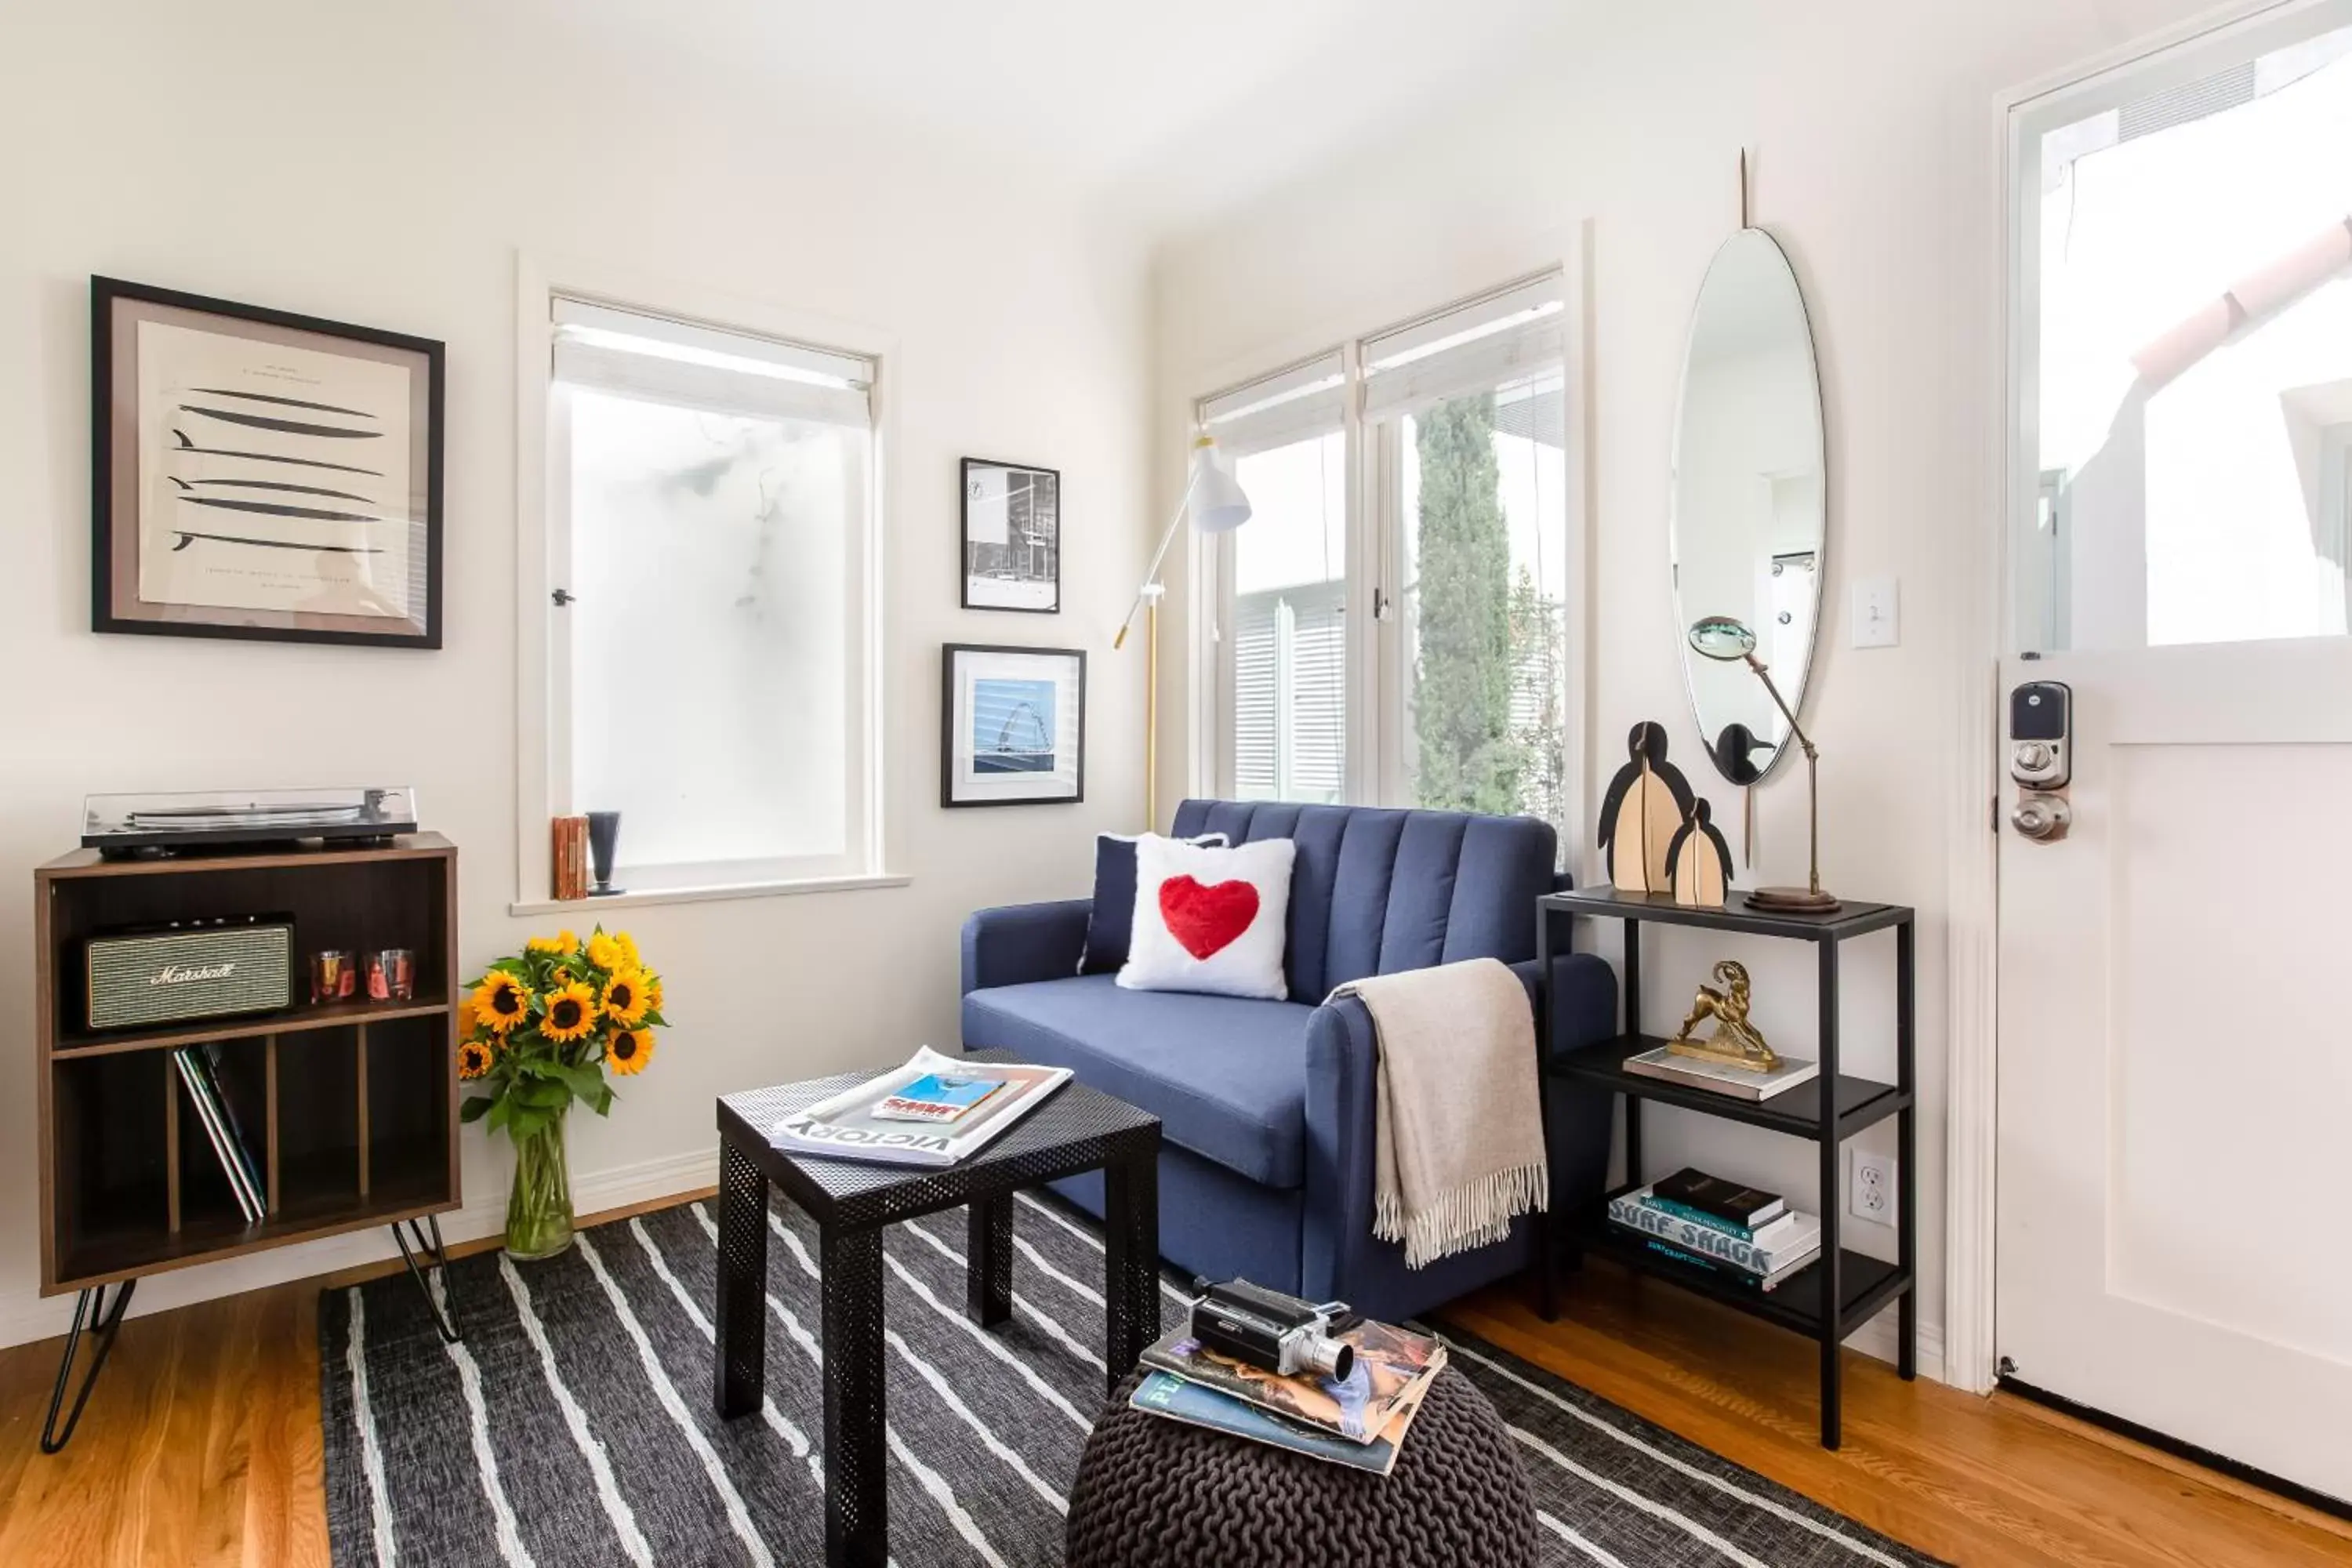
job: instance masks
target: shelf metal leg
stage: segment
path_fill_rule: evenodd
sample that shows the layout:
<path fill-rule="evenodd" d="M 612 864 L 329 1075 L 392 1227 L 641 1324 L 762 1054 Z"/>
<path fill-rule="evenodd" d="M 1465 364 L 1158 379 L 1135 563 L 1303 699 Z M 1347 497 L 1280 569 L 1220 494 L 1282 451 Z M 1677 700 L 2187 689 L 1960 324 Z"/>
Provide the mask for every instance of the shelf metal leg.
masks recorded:
<path fill-rule="evenodd" d="M 463 1338 L 455 1325 L 456 1300 L 448 1282 L 446 1249 L 438 1228 L 436 1215 L 426 1215 L 423 1221 L 396 1222 L 390 1227 L 399 1247 L 406 1268 L 424 1297 L 436 1329 L 445 1342 L 457 1343 Z M 426 1274 L 427 1268 L 439 1276 L 442 1286 L 442 1298 L 436 1299 Z M 425 1260 L 420 1268 L 419 1254 Z M 410 1233 L 414 1234 L 414 1251 Z"/>
<path fill-rule="evenodd" d="M 1909 1283 L 1900 1298 L 1898 1309 L 1898 1373 L 1906 1381 L 1916 1378 L 1917 1329 L 1916 1104 L 1898 1112 L 1898 1182 L 1899 1266 Z M 1916 1101 L 1916 1007 L 1915 926 L 1907 919 L 1895 928 L 1896 949 L 1898 1088 Z"/>
<path fill-rule="evenodd" d="M 1842 1341 L 1845 1331 L 1840 1233 L 1842 1144 L 1838 1137 L 1836 1086 L 1839 1073 L 1839 943 L 1833 937 L 1817 940 L 1819 964 L 1819 1074 L 1821 1082 L 1819 1142 L 1822 1226 L 1820 1268 L 1824 1271 L 1822 1282 L 1820 1398 L 1821 1441 L 1824 1448 L 1838 1449 L 1842 1436 Z"/>
<path fill-rule="evenodd" d="M 1538 975 L 1535 1013 L 1538 1105 L 1549 1169 L 1552 1125 L 1551 1106 L 1554 1086 L 1549 1071 L 1553 1044 L 1551 1029 L 1554 977 L 1553 912 L 1538 901 L 1537 914 Z M 1559 1250 L 1563 1226 L 1558 1208 L 1557 1190 L 1548 1194 L 1546 1205 L 1530 1216 L 1534 1256 L 1533 1267 L 1534 1307 L 1538 1317 L 1548 1324 L 1559 1321 Z"/>
<path fill-rule="evenodd" d="M 92 1388 L 113 1346 L 124 1313 L 138 1281 L 131 1279 L 117 1285 L 110 1306 L 104 1286 L 83 1289 L 78 1295 L 74 1318 L 68 1335 L 51 1399 L 46 1415 L 39 1445 L 43 1455 L 57 1455 L 72 1436 Z M 94 1335 L 94 1348 L 61 1429 L 57 1424 L 63 1406 L 76 1355 L 86 1328 Z"/>

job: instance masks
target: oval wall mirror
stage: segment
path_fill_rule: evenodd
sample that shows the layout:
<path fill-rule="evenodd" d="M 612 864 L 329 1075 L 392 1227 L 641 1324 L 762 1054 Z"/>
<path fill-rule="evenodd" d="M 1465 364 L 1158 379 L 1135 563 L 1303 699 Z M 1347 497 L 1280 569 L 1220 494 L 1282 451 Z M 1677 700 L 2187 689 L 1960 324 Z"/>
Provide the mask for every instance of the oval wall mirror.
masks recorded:
<path fill-rule="evenodd" d="M 1792 710 L 1801 712 L 1812 656 L 1825 543 L 1825 461 L 1822 408 L 1813 345 L 1801 289 L 1782 250 L 1766 232 L 1748 226 L 1725 241 L 1709 266 L 1692 320 L 1682 381 L 1672 474 L 1671 547 L 1678 616 L 1675 632 L 1698 728 L 1718 773 L 1737 785 L 1759 782 L 1790 750 L 1788 723 L 1745 661 L 1717 662 L 1694 650 L 1685 636 L 1695 622 L 1709 616 L 1735 618 L 1754 631 L 1757 658 L 1767 666 Z"/>

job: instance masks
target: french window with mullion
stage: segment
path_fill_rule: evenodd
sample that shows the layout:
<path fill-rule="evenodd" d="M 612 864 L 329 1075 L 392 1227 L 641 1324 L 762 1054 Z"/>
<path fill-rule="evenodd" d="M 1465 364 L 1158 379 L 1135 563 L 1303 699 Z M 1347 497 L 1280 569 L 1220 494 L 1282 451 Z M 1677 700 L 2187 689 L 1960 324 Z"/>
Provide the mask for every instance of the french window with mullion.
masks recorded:
<path fill-rule="evenodd" d="M 617 883 L 642 893 L 858 877 L 879 869 L 880 823 L 871 737 L 871 546 L 877 510 L 874 359 L 560 295 L 551 298 L 547 459 L 551 617 L 548 651 L 548 786 L 555 816 L 611 809 L 622 814 Z"/>
<path fill-rule="evenodd" d="M 1432 313 L 1200 405 L 1201 426 L 1232 453 L 1255 514 L 1220 552 L 1221 789 L 1235 796 L 1381 804 L 1539 816 L 1565 832 L 1574 816 L 1567 620 L 1571 583 L 1565 292 L 1561 276 L 1550 273 Z"/>

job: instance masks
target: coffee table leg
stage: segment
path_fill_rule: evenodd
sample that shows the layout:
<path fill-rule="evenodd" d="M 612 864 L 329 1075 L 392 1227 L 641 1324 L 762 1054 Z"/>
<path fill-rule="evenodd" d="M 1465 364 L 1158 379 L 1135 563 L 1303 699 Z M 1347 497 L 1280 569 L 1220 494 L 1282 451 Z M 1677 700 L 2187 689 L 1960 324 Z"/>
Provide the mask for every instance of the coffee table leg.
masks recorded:
<path fill-rule="evenodd" d="M 982 1327 L 992 1327 L 1010 1318 L 1012 1308 L 1013 1199 L 1010 1193 L 971 1202 L 968 1207 L 968 1312 L 973 1321 Z"/>
<path fill-rule="evenodd" d="M 730 1141 L 722 1140 L 719 1205 L 719 1237 L 717 1250 L 715 1405 L 721 1417 L 734 1417 L 758 1410 L 763 1400 L 764 1382 L 767 1180 L 758 1167 Z"/>
<path fill-rule="evenodd" d="M 824 1353 L 824 1427 L 828 1568 L 882 1568 L 887 1558 L 886 1421 L 884 1374 L 883 1234 L 878 1227 L 844 1234 L 827 1228 L 821 1237 L 822 1336 Z"/>
<path fill-rule="evenodd" d="M 1107 1369 L 1108 1387 L 1114 1391 L 1159 1333 L 1157 1150 L 1152 1153 L 1105 1167 L 1106 1226 Z"/>

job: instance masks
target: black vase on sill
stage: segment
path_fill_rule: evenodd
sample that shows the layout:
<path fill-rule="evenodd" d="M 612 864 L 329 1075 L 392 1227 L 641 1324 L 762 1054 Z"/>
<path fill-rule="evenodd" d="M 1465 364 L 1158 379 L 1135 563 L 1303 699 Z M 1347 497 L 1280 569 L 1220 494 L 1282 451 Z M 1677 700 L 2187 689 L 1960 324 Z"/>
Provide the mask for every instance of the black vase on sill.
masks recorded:
<path fill-rule="evenodd" d="M 596 884 L 590 891 L 590 897 L 612 896 L 625 890 L 613 885 L 612 879 L 621 815 L 617 810 L 586 813 L 593 869 Z"/>

